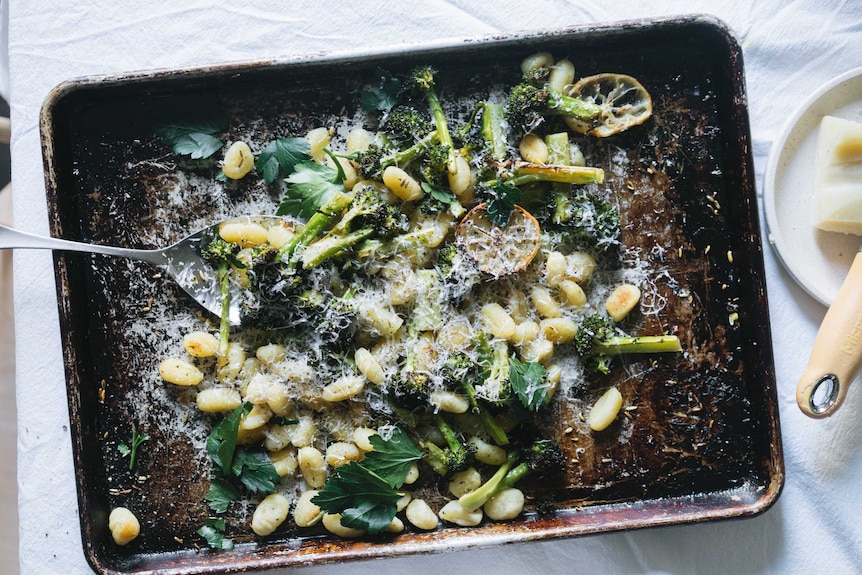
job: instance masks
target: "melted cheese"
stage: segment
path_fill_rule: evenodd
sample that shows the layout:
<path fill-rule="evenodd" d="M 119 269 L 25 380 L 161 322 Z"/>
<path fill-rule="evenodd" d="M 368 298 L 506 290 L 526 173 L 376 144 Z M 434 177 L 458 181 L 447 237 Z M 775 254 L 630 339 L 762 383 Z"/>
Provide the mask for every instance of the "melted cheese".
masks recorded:
<path fill-rule="evenodd" d="M 815 197 L 816 201 L 815 218 L 816 227 L 828 231 L 862 235 L 862 124 L 826 115 L 821 122 L 817 143 L 815 174 Z"/>

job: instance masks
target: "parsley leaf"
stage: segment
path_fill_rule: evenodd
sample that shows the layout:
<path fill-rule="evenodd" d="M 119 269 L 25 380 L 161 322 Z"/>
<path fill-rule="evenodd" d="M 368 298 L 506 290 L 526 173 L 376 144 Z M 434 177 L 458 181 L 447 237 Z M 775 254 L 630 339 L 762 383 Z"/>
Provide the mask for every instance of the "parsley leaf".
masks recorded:
<path fill-rule="evenodd" d="M 223 477 L 216 476 L 211 479 L 209 488 L 204 498 L 209 502 L 209 507 L 214 511 L 221 513 L 226 512 L 230 503 L 238 499 L 241 495 L 232 483 Z"/>
<path fill-rule="evenodd" d="M 520 189 L 514 186 L 503 183 L 498 183 L 491 188 L 494 196 L 487 204 L 486 208 L 488 219 L 493 223 L 504 228 L 508 225 L 508 221 L 515 206 L 521 199 L 521 193 Z"/>
<path fill-rule="evenodd" d="M 528 410 L 537 411 L 542 407 L 547 405 L 549 401 L 548 388 L 544 382 L 545 368 L 537 362 L 528 361 L 523 363 L 515 357 L 510 357 L 510 380 L 512 388 L 516 393 L 520 401 Z"/>
<path fill-rule="evenodd" d="M 402 430 L 396 427 L 390 437 L 385 440 L 379 435 L 372 435 L 369 440 L 374 449 L 366 454 L 363 460 L 362 465 L 383 479 L 394 488 L 401 488 L 413 462 L 422 458 L 422 453 Z"/>
<path fill-rule="evenodd" d="M 345 526 L 367 530 L 369 534 L 379 533 L 392 521 L 396 512 L 396 505 L 401 495 L 382 478 L 362 465 L 354 461 L 337 468 L 327 480 L 323 489 L 311 500 L 324 511 L 342 514 L 342 522 Z"/>
<path fill-rule="evenodd" d="M 235 409 L 220 422 L 211 432 L 207 440 L 207 450 L 214 462 L 225 476 L 230 474 L 236 443 L 237 434 L 241 420 L 252 408 L 251 404 L 247 403 Z"/>
<path fill-rule="evenodd" d="M 365 530 L 372 534 L 380 532 L 392 521 L 400 495 L 396 490 L 402 486 L 412 463 L 422 457 L 422 453 L 400 428 L 395 427 L 388 436 L 380 435 L 371 436 L 370 440 L 374 449 L 360 462 L 352 462 L 340 467 L 329 477 L 320 493 L 311 500 L 323 510 L 332 513 L 341 513 L 344 526 Z"/>
<path fill-rule="evenodd" d="M 228 124 L 216 100 L 208 98 L 197 98 L 189 97 L 161 102 L 156 113 L 160 121 L 153 127 L 156 135 L 172 148 L 173 152 L 179 155 L 188 155 L 193 159 L 202 159 L 210 157 L 225 145 L 216 135 L 227 130 Z"/>
<path fill-rule="evenodd" d="M 255 493 L 262 493 L 266 494 L 274 492 L 276 488 L 275 484 L 280 478 L 267 454 L 260 452 L 254 452 L 239 448 L 234 453 L 233 469 L 234 474 L 248 491 Z"/>
<path fill-rule="evenodd" d="M 301 162 L 295 165 L 295 171 L 289 175 L 286 179 L 290 186 L 277 210 L 277 215 L 291 215 L 308 219 L 318 211 L 335 193 L 344 191 L 344 187 L 339 178 L 338 170 L 312 161 L 313 162 Z"/>
<path fill-rule="evenodd" d="M 279 178 L 294 171 L 296 165 L 301 162 L 310 161 L 309 151 L 310 147 L 308 140 L 304 138 L 277 138 L 266 145 L 259 155 L 255 163 L 256 170 L 260 173 L 267 184 L 271 184 Z"/>
<path fill-rule="evenodd" d="M 231 501 L 239 499 L 241 486 L 251 493 L 271 493 L 275 491 L 275 484 L 280 478 L 266 453 L 250 451 L 236 445 L 238 429 L 241 421 L 251 410 L 251 403 L 246 403 L 235 409 L 213 428 L 207 441 L 207 449 L 215 466 L 206 498 L 210 503 L 210 507 L 217 512 L 224 512 Z"/>
<path fill-rule="evenodd" d="M 224 537 L 224 532 L 226 528 L 225 520 L 220 518 L 208 518 L 203 526 L 197 530 L 198 534 L 205 538 L 209 547 L 216 549 L 223 549 L 228 550 L 233 548 L 233 541 Z"/>
<path fill-rule="evenodd" d="M 398 101 L 399 96 L 402 90 L 402 82 L 397 78 L 393 77 L 387 72 L 383 70 L 378 70 L 380 77 L 377 84 L 368 86 L 360 93 L 359 98 L 360 105 L 366 110 L 374 112 L 377 111 L 389 111 Z"/>

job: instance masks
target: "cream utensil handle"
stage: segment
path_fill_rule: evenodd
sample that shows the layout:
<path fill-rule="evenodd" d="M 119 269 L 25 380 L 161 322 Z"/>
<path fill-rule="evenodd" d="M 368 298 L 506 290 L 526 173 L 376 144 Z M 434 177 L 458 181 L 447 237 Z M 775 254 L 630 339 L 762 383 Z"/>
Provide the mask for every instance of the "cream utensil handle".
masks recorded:
<path fill-rule="evenodd" d="M 811 417 L 820 418 L 832 415 L 843 402 L 849 386 L 862 364 L 862 251 L 855 256 L 848 274 L 834 301 L 827 311 L 816 337 L 808 365 L 797 385 L 797 402 L 802 412 Z"/>

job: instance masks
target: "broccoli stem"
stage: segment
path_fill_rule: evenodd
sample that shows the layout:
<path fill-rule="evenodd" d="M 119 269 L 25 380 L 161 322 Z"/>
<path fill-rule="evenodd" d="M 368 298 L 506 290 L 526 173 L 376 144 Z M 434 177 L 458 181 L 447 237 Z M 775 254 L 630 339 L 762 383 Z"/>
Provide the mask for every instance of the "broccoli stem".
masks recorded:
<path fill-rule="evenodd" d="M 614 336 L 601 340 L 595 341 L 587 356 L 599 355 L 604 356 L 614 356 L 637 353 L 645 354 L 671 352 L 681 352 L 682 348 L 678 337 L 674 335 L 661 335 L 659 336 Z"/>
<path fill-rule="evenodd" d="M 227 260 L 223 260 L 219 262 L 218 273 L 221 301 L 221 309 L 218 356 L 221 358 L 226 358 L 228 353 L 230 329 L 230 305 L 231 301 L 230 292 L 230 287 L 229 264 Z"/>
<path fill-rule="evenodd" d="M 497 470 L 492 477 L 478 488 L 462 496 L 458 500 L 464 510 L 470 512 L 479 508 L 498 492 L 505 478 L 512 467 L 520 456 L 520 450 L 514 450 L 508 454 L 507 459 Z"/>
<path fill-rule="evenodd" d="M 431 240 L 435 238 L 438 233 L 438 231 L 432 227 L 425 227 L 397 236 L 390 240 L 386 241 L 375 239 L 371 239 L 363 242 L 358 249 L 356 255 L 359 260 L 365 260 L 373 257 L 380 258 L 386 258 L 408 250 L 427 246 Z"/>
<path fill-rule="evenodd" d="M 505 160 L 507 149 L 507 143 L 504 128 L 504 107 L 500 104 L 488 102 L 483 102 L 482 125 L 482 135 L 490 150 L 493 158 L 498 161 Z"/>
<path fill-rule="evenodd" d="M 479 417 L 485 429 L 497 445 L 502 446 L 509 444 L 509 439 L 505 431 L 488 411 L 479 405 L 474 386 L 470 382 L 465 380 L 463 383 L 463 388 L 471 408 Z"/>
<path fill-rule="evenodd" d="M 601 112 L 601 108 L 594 103 L 568 96 L 546 86 L 547 91 L 549 95 L 548 106 L 548 112 L 573 117 L 579 120 L 587 122 L 597 117 Z"/>
<path fill-rule="evenodd" d="M 432 131 L 408 148 L 403 149 L 389 155 L 384 156 L 380 161 L 381 170 L 391 165 L 402 166 L 410 163 L 423 156 L 431 145 L 437 143 L 441 143 L 438 139 L 438 135 L 439 131 Z"/>
<path fill-rule="evenodd" d="M 426 100 L 431 111 L 440 144 L 448 147 L 448 155 L 447 170 L 452 174 L 457 173 L 457 165 L 455 159 L 455 152 L 454 143 L 449 130 L 447 120 L 441 104 L 433 86 L 424 90 Z"/>
<path fill-rule="evenodd" d="M 349 249 L 356 244 L 366 239 L 375 233 L 374 229 L 369 227 L 355 231 L 343 236 L 336 235 L 324 237 L 324 238 L 308 245 L 302 253 L 302 265 L 304 269 L 312 269 L 322 264 L 332 258 Z"/>
<path fill-rule="evenodd" d="M 516 186 L 531 182 L 543 181 L 558 182 L 573 184 L 583 184 L 596 183 L 600 184 L 604 182 L 604 172 L 601 168 L 577 166 L 542 164 L 536 164 L 525 162 L 516 163 L 512 172 L 512 176 L 507 179 L 506 183 Z"/>
<path fill-rule="evenodd" d="M 560 182 L 553 182 L 551 185 L 554 204 L 554 212 L 552 216 L 553 223 L 558 224 L 567 222 L 571 217 L 570 207 L 571 205 L 571 184 Z M 567 166 L 571 164 L 570 157 L 568 133 L 563 132 L 546 135 L 545 139 L 548 149 L 548 163 L 556 165 Z"/>
<path fill-rule="evenodd" d="M 309 244 L 335 220 L 341 212 L 349 206 L 352 200 L 352 196 L 346 193 L 336 192 L 326 203 L 314 213 L 300 232 L 294 236 L 289 241 L 279 248 L 279 257 L 288 262 L 289 267 L 295 267 L 296 263 L 293 257 L 297 249 Z"/>

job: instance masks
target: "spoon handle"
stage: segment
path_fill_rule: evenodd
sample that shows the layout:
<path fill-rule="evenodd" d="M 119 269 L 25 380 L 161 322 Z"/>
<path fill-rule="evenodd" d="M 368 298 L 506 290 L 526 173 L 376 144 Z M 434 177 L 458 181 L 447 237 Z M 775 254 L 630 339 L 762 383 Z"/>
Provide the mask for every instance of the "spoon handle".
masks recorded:
<path fill-rule="evenodd" d="M 77 242 L 50 237 L 41 236 L 14 229 L 0 224 L 0 250 L 11 249 L 46 249 L 101 254 L 136 259 L 156 264 L 163 264 L 165 260 L 160 250 L 140 250 Z"/>
<path fill-rule="evenodd" d="M 862 251 L 856 255 L 849 272 L 834 301 L 827 311 L 814 342 L 808 366 L 799 381 L 797 388 L 797 402 L 802 412 L 811 417 L 820 418 L 832 415 L 842 403 L 849 387 L 862 364 Z"/>

